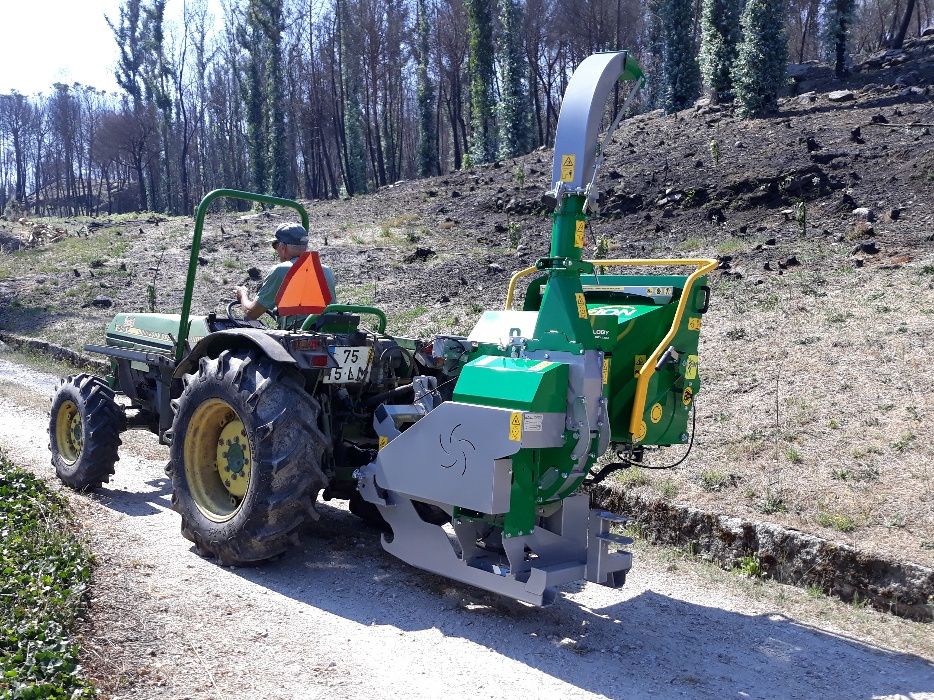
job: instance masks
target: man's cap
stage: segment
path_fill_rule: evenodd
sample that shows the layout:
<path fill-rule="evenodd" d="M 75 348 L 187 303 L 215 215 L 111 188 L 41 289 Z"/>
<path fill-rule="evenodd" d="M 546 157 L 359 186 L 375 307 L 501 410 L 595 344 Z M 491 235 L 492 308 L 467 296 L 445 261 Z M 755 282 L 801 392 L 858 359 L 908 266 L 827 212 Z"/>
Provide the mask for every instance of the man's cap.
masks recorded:
<path fill-rule="evenodd" d="M 270 239 L 270 244 L 278 242 L 290 245 L 308 245 L 308 233 L 300 223 L 283 223 L 276 229 L 274 238 Z"/>

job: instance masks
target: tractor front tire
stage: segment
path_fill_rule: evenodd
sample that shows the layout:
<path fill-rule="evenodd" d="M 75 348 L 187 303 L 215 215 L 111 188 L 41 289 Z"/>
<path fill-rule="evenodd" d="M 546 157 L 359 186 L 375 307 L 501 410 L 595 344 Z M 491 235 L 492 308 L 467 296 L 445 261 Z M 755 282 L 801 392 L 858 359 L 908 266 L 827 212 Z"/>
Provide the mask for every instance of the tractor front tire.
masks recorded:
<path fill-rule="evenodd" d="M 175 414 L 171 435 L 170 461 L 167 470 L 173 482 L 172 507 L 182 516 L 181 533 L 195 544 L 201 554 L 215 558 L 224 565 L 250 565 L 278 555 L 297 542 L 299 529 L 317 516 L 313 506 L 319 492 L 328 483 L 321 466 L 328 443 L 319 426 L 320 406 L 305 390 L 302 374 L 256 353 L 224 351 L 217 359 L 201 358 L 197 373 L 185 375 L 183 392 L 173 404 Z"/>
<path fill-rule="evenodd" d="M 114 392 L 100 378 L 87 374 L 80 374 L 63 379 L 52 397 L 48 432 L 50 440 L 51 461 L 60 480 L 73 489 L 83 491 L 97 489 L 113 475 L 118 456 L 118 448 L 121 443 L 120 434 L 127 426 L 123 409 L 116 403 Z"/>

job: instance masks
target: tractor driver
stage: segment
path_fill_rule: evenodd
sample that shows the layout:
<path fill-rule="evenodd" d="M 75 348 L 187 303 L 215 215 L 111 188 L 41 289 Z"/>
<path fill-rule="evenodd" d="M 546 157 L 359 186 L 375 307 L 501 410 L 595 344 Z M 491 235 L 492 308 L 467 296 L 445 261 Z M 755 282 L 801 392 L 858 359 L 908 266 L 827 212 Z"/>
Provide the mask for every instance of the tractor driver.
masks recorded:
<path fill-rule="evenodd" d="M 251 299 L 246 286 L 238 286 L 234 288 L 234 293 L 243 310 L 245 317 L 250 320 L 256 320 L 264 313 L 275 309 L 275 301 L 282 283 L 293 264 L 308 248 L 308 233 L 300 223 L 282 223 L 276 230 L 275 235 L 269 242 L 275 251 L 279 261 L 268 273 L 259 289 L 255 299 Z M 321 265 L 333 302 L 336 298 L 333 272 L 327 266 Z"/>

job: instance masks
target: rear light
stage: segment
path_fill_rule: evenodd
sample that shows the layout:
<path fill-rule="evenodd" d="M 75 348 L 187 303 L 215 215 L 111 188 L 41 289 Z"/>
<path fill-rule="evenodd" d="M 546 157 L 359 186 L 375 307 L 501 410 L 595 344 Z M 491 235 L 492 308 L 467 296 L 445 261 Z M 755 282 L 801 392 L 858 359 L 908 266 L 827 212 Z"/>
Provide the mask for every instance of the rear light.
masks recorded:
<path fill-rule="evenodd" d="M 305 352 L 312 351 L 319 351 L 323 349 L 323 345 L 320 338 L 298 338 L 290 340 L 290 346 L 292 350 Z"/>
<path fill-rule="evenodd" d="M 328 367 L 329 357 L 325 353 L 324 355 L 317 355 L 310 358 L 310 363 L 312 367 Z"/>

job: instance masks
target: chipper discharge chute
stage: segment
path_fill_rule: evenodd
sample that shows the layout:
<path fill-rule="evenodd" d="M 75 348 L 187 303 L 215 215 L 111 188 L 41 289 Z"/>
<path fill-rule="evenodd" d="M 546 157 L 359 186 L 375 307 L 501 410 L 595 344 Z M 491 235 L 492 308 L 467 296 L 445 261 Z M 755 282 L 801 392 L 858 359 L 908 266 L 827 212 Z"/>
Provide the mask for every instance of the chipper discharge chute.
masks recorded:
<path fill-rule="evenodd" d="M 587 212 L 596 200 L 595 178 L 603 153 L 597 142 L 605 105 L 618 80 L 635 81 L 632 96 L 643 79 L 639 67 L 625 52 L 591 55 L 574 73 L 563 100 L 555 143 L 552 196 L 556 202 L 550 255 L 512 278 L 504 311 L 487 311 L 467 338 L 436 338 L 434 354 L 440 361 L 462 365 L 450 400 L 444 400 L 427 377 L 411 406 L 381 405 L 373 418 L 381 449 L 376 459 L 356 472 L 362 497 L 376 506 L 393 531 L 382 538 L 385 550 L 418 567 L 538 606 L 552 602 L 558 585 L 581 579 L 611 586 L 623 585 L 632 556 L 619 548 L 631 542 L 610 529 L 622 517 L 590 508 L 589 495 L 580 491 L 596 462 L 613 445 L 618 452 L 637 455 L 645 445 L 670 445 L 688 442 L 688 421 L 698 389 L 698 336 L 710 296 L 704 276 L 717 265 L 711 260 L 582 261 Z M 454 541 L 442 528 L 423 519 L 415 507 L 418 502 L 436 505 L 451 514 Z M 678 266 L 689 268 L 684 275 L 604 274 L 600 268 Z M 518 280 L 537 273 L 541 275 L 530 284 L 521 311 L 511 308 Z"/>
<path fill-rule="evenodd" d="M 698 338 L 709 297 L 704 276 L 717 265 L 709 260 L 582 260 L 586 220 L 597 199 L 596 174 L 604 151 L 597 141 L 606 101 L 619 80 L 641 82 L 641 70 L 625 52 L 594 55 L 583 62 L 569 82 L 559 118 L 551 195 L 555 201 L 551 253 L 511 279 L 504 310 L 485 312 L 469 336 L 439 336 L 428 342 L 386 334 L 386 313 L 375 307 L 334 303 L 317 253 L 307 252 L 292 265 L 276 297 L 277 327 L 239 318 L 233 301 L 224 313 L 191 314 L 205 215 L 212 202 L 222 196 L 295 209 L 307 230 L 308 214 L 299 203 L 263 194 L 218 189 L 206 195 L 197 209 L 185 291 L 179 314 L 119 312 L 106 329 L 106 344 L 86 346 L 112 363 L 106 378 L 84 374 L 64 379 L 52 401 L 49 430 L 53 466 L 62 482 L 81 490 L 98 488 L 113 475 L 123 429 L 147 428 L 168 446 L 173 508 L 180 514 L 182 534 L 202 553 L 227 564 L 255 564 L 284 552 L 315 517 L 315 500 L 348 499 L 351 512 L 384 529 L 384 549 L 417 567 L 538 606 L 553 601 L 557 585 L 581 579 L 619 587 L 632 563 L 625 538 L 610 529 L 621 517 L 591 509 L 585 483 L 605 477 L 612 464 L 595 472 L 597 460 L 610 450 L 636 461 L 644 446 L 686 443 L 698 388 Z M 522 309 L 513 308 L 516 288 L 529 277 Z M 645 268 L 682 267 L 681 274 L 646 274 Z M 628 266 L 637 275 L 606 272 Z"/>

